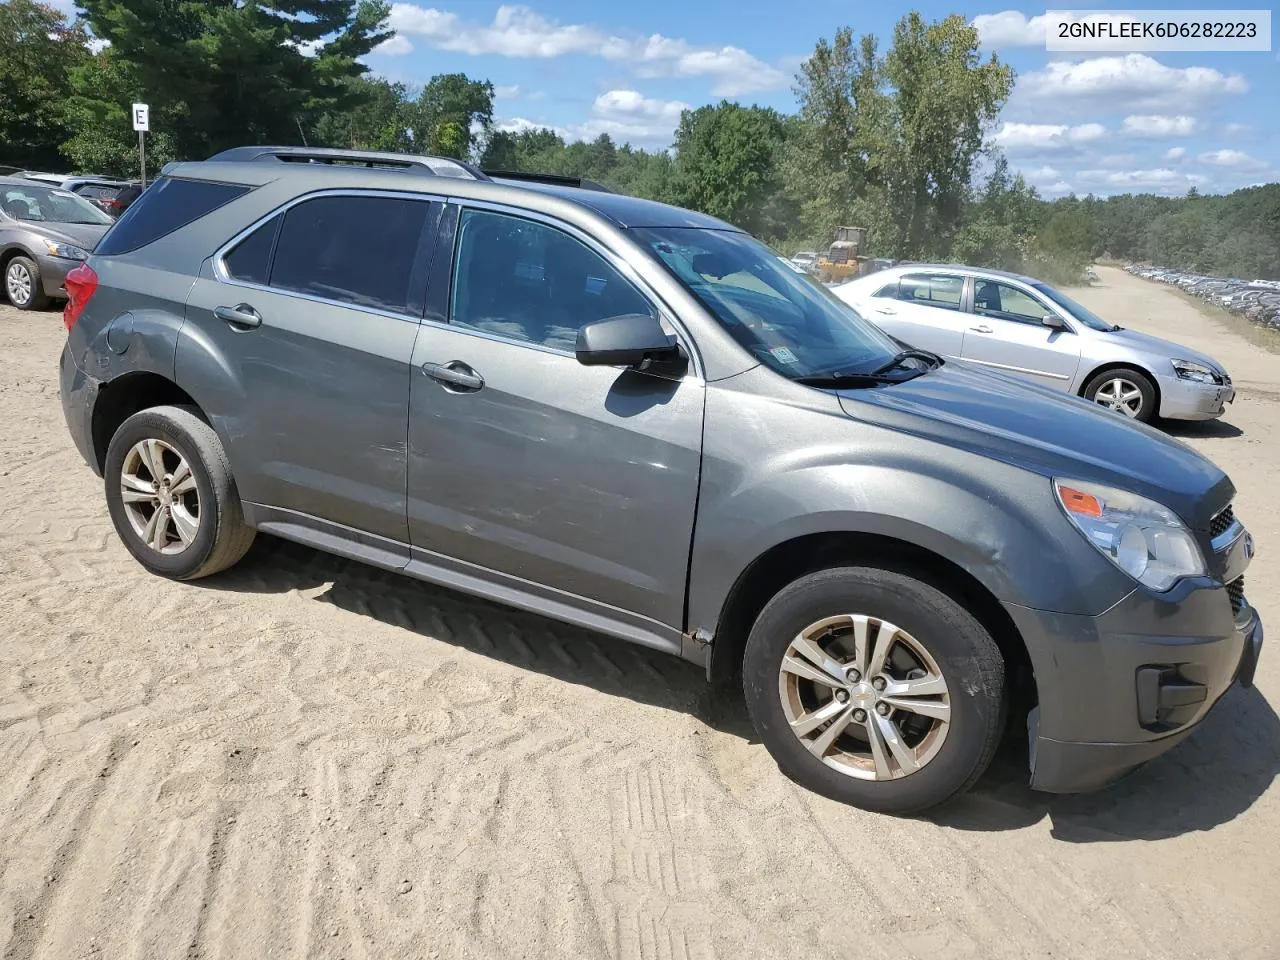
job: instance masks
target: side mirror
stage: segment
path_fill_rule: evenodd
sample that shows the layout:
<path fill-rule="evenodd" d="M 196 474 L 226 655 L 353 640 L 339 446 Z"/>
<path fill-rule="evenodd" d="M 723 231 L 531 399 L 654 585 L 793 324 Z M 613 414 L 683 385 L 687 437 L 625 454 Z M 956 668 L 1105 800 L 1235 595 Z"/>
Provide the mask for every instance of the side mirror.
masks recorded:
<path fill-rule="evenodd" d="M 1062 331 L 1069 331 L 1070 329 L 1064 320 L 1059 316 L 1052 314 L 1048 314 L 1043 316 L 1041 321 L 1042 325 L 1053 330 Z"/>
<path fill-rule="evenodd" d="M 654 365 L 678 361 L 683 363 L 684 355 L 675 336 L 666 334 L 658 319 L 644 314 L 632 314 L 594 321 L 579 328 L 576 345 L 576 358 L 582 365 L 623 365 L 642 370 L 650 370 Z"/>

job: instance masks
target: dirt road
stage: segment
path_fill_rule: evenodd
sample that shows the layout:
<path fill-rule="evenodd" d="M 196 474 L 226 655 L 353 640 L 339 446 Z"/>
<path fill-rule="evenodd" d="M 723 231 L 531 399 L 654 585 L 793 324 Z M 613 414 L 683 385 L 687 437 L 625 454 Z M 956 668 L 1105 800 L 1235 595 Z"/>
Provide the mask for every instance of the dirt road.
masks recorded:
<path fill-rule="evenodd" d="M 968 797 L 932 819 L 905 821 L 861 813 L 806 793 L 783 778 L 751 735 L 741 710 L 709 704 L 699 671 L 684 664 L 263 537 L 240 568 L 200 584 L 180 585 L 145 575 L 112 534 L 99 485 L 70 445 L 58 405 L 55 364 L 64 336 L 58 313 L 22 314 L 3 306 L 0 318 L 0 953 L 3 958 L 541 958 L 739 958 L 1274 957 L 1280 954 L 1280 722 L 1267 700 L 1280 699 L 1280 650 L 1265 650 L 1255 691 L 1233 693 L 1187 743 L 1119 786 L 1093 797 L 1054 799 L 1028 792 L 1005 761 Z M 1225 422 L 1177 432 L 1232 473 L 1240 491 L 1236 509 L 1260 542 L 1248 594 L 1280 631 L 1280 357 L 1265 353 L 1159 286 L 1104 268 L 1101 284 L 1079 297 L 1106 317 L 1211 351 L 1235 374 L 1241 394 Z"/>

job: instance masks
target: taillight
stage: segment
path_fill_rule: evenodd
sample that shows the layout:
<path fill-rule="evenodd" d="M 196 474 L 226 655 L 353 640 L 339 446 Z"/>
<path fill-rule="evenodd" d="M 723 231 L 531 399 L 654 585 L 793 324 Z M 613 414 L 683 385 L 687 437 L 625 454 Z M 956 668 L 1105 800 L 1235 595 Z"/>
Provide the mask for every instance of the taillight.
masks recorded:
<path fill-rule="evenodd" d="M 73 328 L 98 286 L 98 275 L 87 263 L 81 263 L 67 273 L 64 283 L 68 298 L 63 314 L 64 324 L 68 332 Z"/>

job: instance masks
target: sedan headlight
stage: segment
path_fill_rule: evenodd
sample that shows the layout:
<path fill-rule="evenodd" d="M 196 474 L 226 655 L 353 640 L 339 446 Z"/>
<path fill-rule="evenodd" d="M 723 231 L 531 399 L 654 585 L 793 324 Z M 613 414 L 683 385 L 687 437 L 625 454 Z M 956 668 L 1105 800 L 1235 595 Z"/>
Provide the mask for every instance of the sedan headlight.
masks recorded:
<path fill-rule="evenodd" d="M 59 243 L 45 238 L 44 243 L 50 255 L 55 257 L 72 260 L 81 261 L 88 260 L 89 252 L 78 246 L 70 244 Z"/>
<path fill-rule="evenodd" d="M 1206 574 L 1204 558 L 1196 541 L 1185 525 L 1173 511 L 1154 501 L 1120 489 L 1074 480 L 1054 480 L 1054 487 L 1058 500 L 1071 521 L 1097 549 L 1128 575 L 1153 591 L 1164 592 L 1184 577 L 1199 576 Z"/>
<path fill-rule="evenodd" d="M 1221 383 L 1221 377 L 1211 368 L 1206 365 L 1194 361 L 1173 359 L 1172 363 L 1176 374 L 1181 379 L 1201 383 Z"/>

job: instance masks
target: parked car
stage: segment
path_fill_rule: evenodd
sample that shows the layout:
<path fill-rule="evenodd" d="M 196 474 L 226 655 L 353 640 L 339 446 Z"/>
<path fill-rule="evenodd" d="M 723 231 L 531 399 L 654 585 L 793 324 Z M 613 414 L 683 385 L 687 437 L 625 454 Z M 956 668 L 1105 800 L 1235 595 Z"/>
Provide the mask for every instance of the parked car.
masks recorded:
<path fill-rule="evenodd" d="M 113 217 L 123 212 L 140 194 L 142 189 L 140 181 L 128 181 L 107 177 L 84 175 L 67 175 L 27 171 L 22 174 L 26 178 L 50 184 L 75 193 L 92 202 Z"/>
<path fill-rule="evenodd" d="M 1233 511 L 1233 483 L 1200 453 L 1155 431 L 1050 389 L 901 346 L 743 232 L 705 215 L 611 193 L 469 175 L 311 164 L 306 149 L 260 150 L 169 167 L 70 276 L 59 390 L 70 435 L 91 468 L 104 477 L 108 512 L 124 545 L 148 571 L 182 581 L 208 576 L 239 561 L 259 530 L 684 657 L 721 682 L 739 675 L 756 732 L 784 772 L 814 791 L 877 811 L 910 812 L 938 804 L 975 782 L 992 757 L 1012 703 L 1029 730 L 1032 786 L 1053 792 L 1097 788 L 1187 736 L 1234 682 L 1251 685 L 1263 629 L 1243 590 L 1254 543 Z"/>
<path fill-rule="evenodd" d="M 803 271 L 807 273 L 815 271 L 820 254 L 812 251 L 801 251 L 790 258 L 790 262 Z"/>
<path fill-rule="evenodd" d="M 1244 316 L 1250 321 L 1269 328 L 1280 329 L 1280 280 L 1258 278 L 1248 282 L 1239 278 L 1207 278 L 1141 264 L 1130 263 L 1125 267 L 1129 272 L 1147 279 L 1174 285 L 1219 307 Z"/>
<path fill-rule="evenodd" d="M 65 298 L 64 279 L 69 270 L 85 259 L 113 220 L 95 206 L 73 193 L 23 178 L 0 177 L 0 273 L 5 293 L 12 304 L 20 309 L 42 309 L 53 299 Z"/>
<path fill-rule="evenodd" d="M 1033 278 L 994 270 L 953 265 L 904 265 L 835 286 L 833 293 L 900 341 L 981 367 L 1022 377 L 1092 401 L 1132 419 L 1148 422 L 1157 415 L 1173 419 L 1202 420 L 1220 417 L 1235 395 L 1231 379 L 1221 364 L 1201 352 L 1155 337 L 1122 328 L 1101 318 L 1060 291 Z"/>

